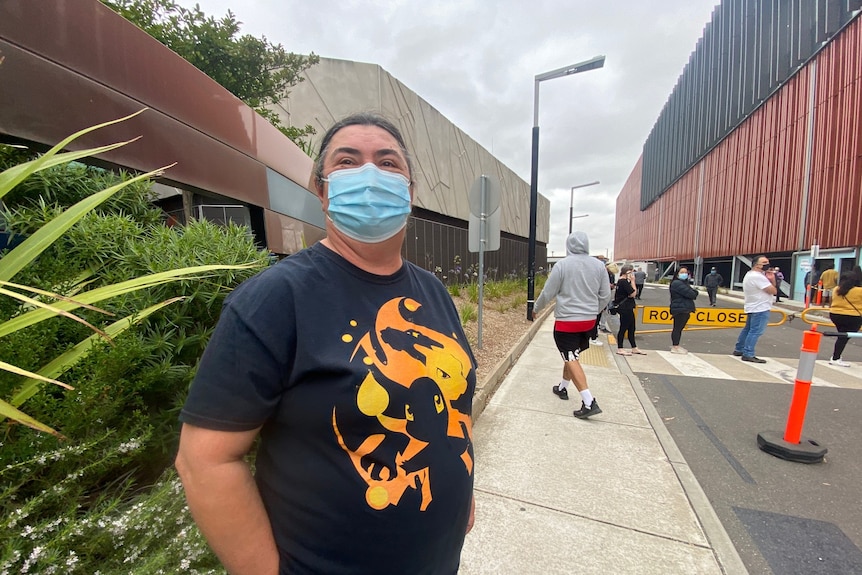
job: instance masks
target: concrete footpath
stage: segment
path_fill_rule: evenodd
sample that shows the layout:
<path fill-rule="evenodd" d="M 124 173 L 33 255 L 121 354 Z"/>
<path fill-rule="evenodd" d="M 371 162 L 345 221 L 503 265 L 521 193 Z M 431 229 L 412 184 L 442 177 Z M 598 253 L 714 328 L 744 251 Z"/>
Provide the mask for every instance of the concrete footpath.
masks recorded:
<path fill-rule="evenodd" d="M 500 369 L 512 368 L 498 386 L 490 384 L 478 390 L 474 404 L 474 423 L 476 522 L 464 545 L 460 574 L 654 574 L 745 575 L 747 570 L 647 395 L 623 358 L 612 353 L 610 346 L 592 347 L 581 358 L 591 389 L 604 412 L 585 421 L 574 418 L 571 412 L 582 405 L 576 390 L 570 387 L 571 400 L 562 401 L 550 389 L 560 379 L 562 362 L 553 340 L 553 316 L 546 314 L 516 348 L 517 361 L 501 364 Z"/>

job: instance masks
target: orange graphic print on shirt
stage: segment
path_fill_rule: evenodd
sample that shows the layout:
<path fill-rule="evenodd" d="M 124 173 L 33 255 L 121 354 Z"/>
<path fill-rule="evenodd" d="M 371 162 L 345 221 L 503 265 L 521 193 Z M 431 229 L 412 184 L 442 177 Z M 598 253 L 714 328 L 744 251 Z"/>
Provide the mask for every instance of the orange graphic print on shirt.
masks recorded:
<path fill-rule="evenodd" d="M 366 484 L 366 502 L 371 508 L 380 510 L 392 505 L 397 506 L 408 488 L 421 491 L 420 510 L 425 511 L 433 498 L 433 466 L 425 456 L 428 450 L 441 447 L 438 442 L 453 446 L 445 450 L 460 458 L 468 474 L 472 474 L 473 460 L 471 456 L 472 422 L 468 412 L 459 411 L 455 404 L 470 406 L 471 398 L 465 397 L 472 365 L 469 355 L 454 335 L 445 335 L 416 322 L 415 317 L 422 306 L 416 300 L 401 297 L 390 300 L 380 307 L 373 328 L 360 334 L 352 352 L 351 361 L 361 361 L 368 369 L 356 393 L 356 406 L 362 415 L 376 419 L 385 431 L 363 438 L 356 450 L 348 447 L 338 425 L 338 414 L 333 408 L 332 423 L 339 445 L 349 456 L 356 471 Z M 394 451 L 383 447 L 385 442 L 394 442 L 400 447 Z M 346 333 L 341 340 L 353 344 L 354 336 Z M 357 327 L 355 320 L 350 326 Z"/>

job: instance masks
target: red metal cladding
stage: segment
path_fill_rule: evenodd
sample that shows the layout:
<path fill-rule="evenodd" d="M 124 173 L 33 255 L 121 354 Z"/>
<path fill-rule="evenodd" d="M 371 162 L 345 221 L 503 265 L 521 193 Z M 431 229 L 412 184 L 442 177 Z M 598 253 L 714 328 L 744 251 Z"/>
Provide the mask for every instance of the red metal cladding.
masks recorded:
<path fill-rule="evenodd" d="M 815 113 L 816 143 L 811 164 L 811 186 L 808 223 L 805 236 L 805 244 L 819 243 L 823 247 L 862 245 L 862 137 L 860 133 L 862 129 L 862 24 L 858 18 L 816 58 L 818 76 Z"/>
<path fill-rule="evenodd" d="M 639 211 L 643 164 L 643 159 L 640 157 L 618 196 L 616 205 L 615 242 L 615 252 L 622 250 L 626 253 L 639 253 L 641 242 L 645 244 L 644 249 L 649 253 L 654 253 L 657 246 L 657 231 L 654 220 L 658 211 L 649 209 L 644 212 Z M 635 255 L 627 257 L 638 257 Z"/>
<path fill-rule="evenodd" d="M 615 253 L 628 259 L 691 259 L 699 255 L 707 258 L 737 254 L 794 251 L 817 242 L 824 248 L 862 245 L 862 19 L 857 19 L 830 44 L 672 186 L 644 212 L 628 212 L 639 205 L 642 159 L 636 166 L 619 196 Z M 816 74 L 813 126 L 809 167 L 809 123 L 812 74 Z M 806 167 L 809 171 L 807 219 L 802 225 L 806 180 Z M 805 231 L 800 242 L 800 227 Z"/>

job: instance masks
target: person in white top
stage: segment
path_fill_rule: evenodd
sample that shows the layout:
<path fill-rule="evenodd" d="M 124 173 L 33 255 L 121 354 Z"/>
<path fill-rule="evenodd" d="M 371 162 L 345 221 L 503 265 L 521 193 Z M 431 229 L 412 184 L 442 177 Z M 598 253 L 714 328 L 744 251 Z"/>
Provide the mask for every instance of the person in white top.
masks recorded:
<path fill-rule="evenodd" d="M 733 356 L 740 356 L 743 361 L 758 363 L 766 363 L 766 359 L 758 358 L 755 354 L 755 347 L 759 338 L 764 332 L 767 326 L 773 299 L 777 292 L 774 275 L 770 267 L 770 262 L 766 256 L 757 256 L 753 261 L 752 269 L 746 273 L 743 281 L 744 301 L 744 310 L 746 314 L 746 323 L 739 336 L 733 352 Z"/>

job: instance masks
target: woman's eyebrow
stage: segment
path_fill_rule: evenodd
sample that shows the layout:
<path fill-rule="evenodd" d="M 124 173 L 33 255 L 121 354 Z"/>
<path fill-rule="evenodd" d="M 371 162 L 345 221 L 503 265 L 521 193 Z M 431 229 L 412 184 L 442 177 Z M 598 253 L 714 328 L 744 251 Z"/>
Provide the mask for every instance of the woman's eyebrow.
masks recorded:
<path fill-rule="evenodd" d="M 395 156 L 401 159 L 401 155 L 398 150 L 386 148 L 378 150 L 374 153 L 375 157 Z"/>
<path fill-rule="evenodd" d="M 358 149 L 344 146 L 334 149 L 332 154 L 343 153 L 354 155 L 358 155 L 360 153 Z"/>
<path fill-rule="evenodd" d="M 381 148 L 383 149 L 376 150 L 373 155 L 377 158 L 393 156 L 399 158 L 403 157 L 398 150 L 390 148 Z M 347 154 L 357 156 L 362 154 L 359 149 L 347 146 L 342 146 L 333 150 L 332 154 Z"/>

